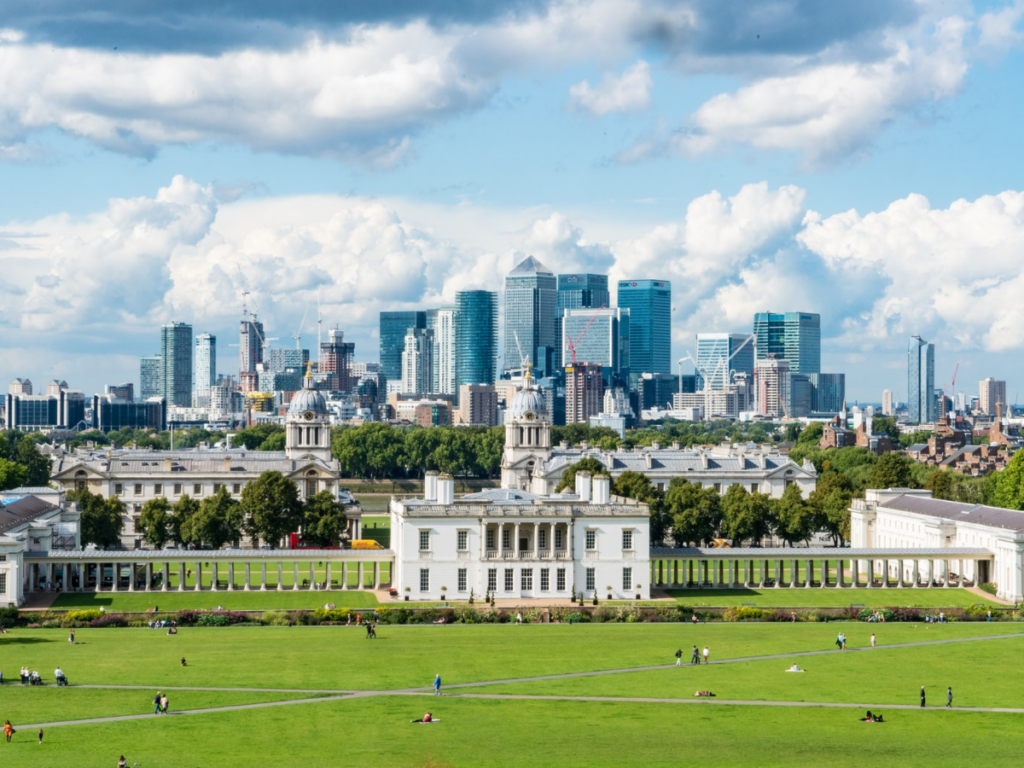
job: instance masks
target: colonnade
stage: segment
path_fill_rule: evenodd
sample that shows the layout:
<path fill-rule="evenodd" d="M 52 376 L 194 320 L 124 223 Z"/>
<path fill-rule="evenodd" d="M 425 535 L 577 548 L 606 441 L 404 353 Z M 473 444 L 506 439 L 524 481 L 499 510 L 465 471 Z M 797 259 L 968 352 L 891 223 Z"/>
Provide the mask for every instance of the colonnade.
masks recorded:
<path fill-rule="evenodd" d="M 490 560 L 547 559 L 571 559 L 573 521 L 531 522 L 517 522 L 490 524 L 485 522 L 481 523 L 485 552 L 484 559 Z M 504 532 L 509 534 L 509 546 L 505 546 Z M 527 546 L 523 549 L 521 540 L 527 538 Z M 543 545 L 540 538 L 544 538 Z"/>

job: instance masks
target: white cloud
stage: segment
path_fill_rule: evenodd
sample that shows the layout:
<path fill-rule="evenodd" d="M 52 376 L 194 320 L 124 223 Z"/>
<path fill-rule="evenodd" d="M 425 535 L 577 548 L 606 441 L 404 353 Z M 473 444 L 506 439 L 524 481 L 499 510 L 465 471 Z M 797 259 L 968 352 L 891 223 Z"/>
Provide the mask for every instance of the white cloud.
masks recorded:
<path fill-rule="evenodd" d="M 979 39 L 978 43 L 981 48 L 993 52 L 1000 52 L 1007 49 L 1018 46 L 1024 41 L 1024 33 L 1015 27 L 1024 15 L 1024 0 L 1017 1 L 997 11 L 991 11 L 984 14 L 978 19 Z"/>
<path fill-rule="evenodd" d="M 595 116 L 601 116 L 611 112 L 637 112 L 645 110 L 650 105 L 650 90 L 653 85 L 649 65 L 646 61 L 640 60 L 625 70 L 621 76 L 605 74 L 600 83 L 593 88 L 587 80 L 571 86 L 569 104 L 571 108 L 580 111 L 585 111 Z"/>

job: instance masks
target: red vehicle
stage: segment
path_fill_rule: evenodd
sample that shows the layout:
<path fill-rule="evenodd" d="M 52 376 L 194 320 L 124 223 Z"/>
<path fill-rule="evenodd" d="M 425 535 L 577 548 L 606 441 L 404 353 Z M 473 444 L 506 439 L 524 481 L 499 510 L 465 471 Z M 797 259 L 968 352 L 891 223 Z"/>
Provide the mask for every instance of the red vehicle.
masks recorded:
<path fill-rule="evenodd" d="M 300 533 L 293 533 L 289 535 L 289 545 L 291 549 L 312 549 L 335 550 L 341 549 L 339 546 L 320 546 L 315 544 L 302 541 Z"/>

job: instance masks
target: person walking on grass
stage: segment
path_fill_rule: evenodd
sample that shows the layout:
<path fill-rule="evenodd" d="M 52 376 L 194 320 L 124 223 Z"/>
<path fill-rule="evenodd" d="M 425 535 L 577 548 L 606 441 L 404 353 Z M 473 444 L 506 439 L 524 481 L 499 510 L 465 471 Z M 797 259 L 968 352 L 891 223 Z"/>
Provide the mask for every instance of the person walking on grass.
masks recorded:
<path fill-rule="evenodd" d="M 951 687 L 947 687 L 947 702 L 946 706 L 951 708 L 953 699 L 953 695 Z"/>
<path fill-rule="evenodd" d="M 694 645 L 692 650 L 691 665 L 700 665 L 700 654 L 696 645 Z"/>
<path fill-rule="evenodd" d="M 72 628 L 69 633 L 69 637 L 68 639 L 70 644 L 73 645 L 75 644 L 75 630 Z"/>
<path fill-rule="evenodd" d="M 926 706 L 926 698 L 925 687 L 921 685 L 920 694 L 920 707 L 923 708 Z"/>
<path fill-rule="evenodd" d="M 168 713 L 168 698 L 166 694 L 161 696 L 160 703 L 160 709 L 161 713 L 166 714 Z"/>
<path fill-rule="evenodd" d="M 160 713 L 161 701 L 162 694 L 159 691 L 155 696 L 153 700 L 154 710 L 153 714 L 155 715 Z"/>
<path fill-rule="evenodd" d="M 5 720 L 4 728 L 3 729 L 7 744 L 10 743 L 15 732 L 10 720 Z"/>
<path fill-rule="evenodd" d="M 435 690 L 435 695 L 441 695 L 441 677 L 440 673 L 437 673 L 433 686 Z"/>
<path fill-rule="evenodd" d="M 42 728 L 40 728 L 38 734 L 38 744 L 42 746 L 44 735 L 44 733 Z"/>
<path fill-rule="evenodd" d="M 676 660 L 675 666 L 681 666 L 682 652 L 681 648 L 679 648 L 675 654 Z"/>
<path fill-rule="evenodd" d="M 703 663 L 708 665 L 709 661 L 709 650 L 707 646 L 705 646 L 703 650 Z"/>
<path fill-rule="evenodd" d="M 870 644 L 871 648 L 875 648 L 876 646 L 876 637 L 874 633 L 873 632 L 870 638 Z"/>

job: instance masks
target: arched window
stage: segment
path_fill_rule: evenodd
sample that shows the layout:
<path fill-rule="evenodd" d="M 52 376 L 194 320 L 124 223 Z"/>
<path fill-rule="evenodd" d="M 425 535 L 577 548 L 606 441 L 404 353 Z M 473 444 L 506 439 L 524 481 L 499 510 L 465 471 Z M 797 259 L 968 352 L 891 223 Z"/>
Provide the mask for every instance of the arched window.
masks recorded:
<path fill-rule="evenodd" d="M 80 470 L 75 473 L 75 479 L 74 484 L 75 490 L 84 490 L 87 486 L 87 472 Z"/>

